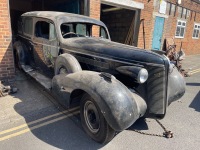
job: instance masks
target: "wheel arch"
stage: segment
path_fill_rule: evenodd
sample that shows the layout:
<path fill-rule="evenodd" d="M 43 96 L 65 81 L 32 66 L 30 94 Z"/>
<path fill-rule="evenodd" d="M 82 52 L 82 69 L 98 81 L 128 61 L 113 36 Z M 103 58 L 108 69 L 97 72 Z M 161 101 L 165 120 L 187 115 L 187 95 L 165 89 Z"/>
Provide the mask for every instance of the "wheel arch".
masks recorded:
<path fill-rule="evenodd" d="M 66 94 L 64 101 L 68 97 L 69 104 L 75 102 L 77 97 L 79 97 L 78 100 L 80 100 L 82 95 L 85 93 L 89 94 L 92 97 L 99 107 L 103 115 L 110 126 L 117 131 L 121 131 L 127 128 L 131 125 L 139 118 L 138 107 L 130 91 L 123 84 L 113 77 L 111 82 L 109 81 L 105 78 L 99 73 L 90 71 L 82 71 L 78 72 L 66 75 L 56 75 L 53 79 L 53 92 L 56 92 L 57 89 L 63 89 L 58 87 L 63 87 L 64 90 Z"/>
<path fill-rule="evenodd" d="M 80 105 L 81 97 L 82 99 L 83 95 L 87 93 L 88 94 L 85 90 L 81 89 L 75 89 L 71 92 L 70 97 L 70 104 L 69 102 L 70 107 L 76 105 L 80 104 L 78 105 Z"/>

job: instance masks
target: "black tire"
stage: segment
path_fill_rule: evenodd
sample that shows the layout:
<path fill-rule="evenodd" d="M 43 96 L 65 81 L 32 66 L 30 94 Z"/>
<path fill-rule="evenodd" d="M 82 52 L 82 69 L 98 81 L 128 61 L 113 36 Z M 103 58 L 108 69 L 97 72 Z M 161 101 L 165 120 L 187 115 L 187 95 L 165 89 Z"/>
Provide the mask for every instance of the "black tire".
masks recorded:
<path fill-rule="evenodd" d="M 15 55 L 16 59 L 16 63 L 15 61 L 16 65 L 16 67 L 20 70 L 22 70 L 22 67 L 20 63 L 20 59 L 18 53 L 16 51 L 16 57 Z"/>
<path fill-rule="evenodd" d="M 81 123 L 83 128 L 88 135 L 95 141 L 103 144 L 107 143 L 112 140 L 115 134 L 115 132 L 108 124 L 100 110 L 100 109 L 93 99 L 87 94 L 86 94 L 82 97 L 80 105 L 80 111 Z"/>
<path fill-rule="evenodd" d="M 15 51 L 15 62 L 17 67 L 21 70 L 22 69 L 22 65 L 25 65 L 26 63 L 26 57 L 27 57 L 25 53 L 24 47 L 23 47 L 21 42 L 19 41 L 18 41 L 14 43 L 13 47 Z"/>
<path fill-rule="evenodd" d="M 55 75 L 62 74 L 62 73 L 66 74 L 73 73 L 80 71 L 82 71 L 81 67 L 79 63 L 75 57 L 69 54 L 65 53 L 66 54 L 59 55 L 56 60 L 55 67 L 54 72 L 55 70 Z"/>

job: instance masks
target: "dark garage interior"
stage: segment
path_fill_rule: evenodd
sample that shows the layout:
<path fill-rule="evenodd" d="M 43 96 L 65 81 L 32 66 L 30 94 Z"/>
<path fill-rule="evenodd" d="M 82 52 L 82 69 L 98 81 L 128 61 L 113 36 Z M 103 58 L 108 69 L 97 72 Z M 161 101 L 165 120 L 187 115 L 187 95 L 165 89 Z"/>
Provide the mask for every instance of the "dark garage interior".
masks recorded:
<path fill-rule="evenodd" d="M 85 3 L 88 3 L 88 0 L 34 0 L 10 0 L 10 8 L 11 24 L 12 32 L 14 36 L 14 38 L 17 33 L 17 27 L 18 21 L 21 15 L 22 14 L 26 12 L 33 11 L 56 11 L 73 13 L 85 15 L 89 15 L 89 6 Z M 136 44 L 133 38 L 135 33 L 135 11 L 118 7 L 116 7 L 104 4 L 101 4 L 101 18 L 100 18 L 106 25 L 107 26 L 111 36 L 112 41 L 132 45 L 136 45 Z"/>
<path fill-rule="evenodd" d="M 103 21 L 106 25 L 107 26 L 110 33 L 111 39 L 113 41 L 130 45 L 135 45 L 133 38 L 135 31 L 134 33 L 135 15 L 135 11 L 133 10 L 125 9 L 123 8 L 110 6 L 105 4 L 101 4 L 101 21 Z"/>
<path fill-rule="evenodd" d="M 80 14 L 84 14 L 84 2 L 86 1 L 80 0 L 41 0 L 11 0 L 9 1 L 10 5 L 10 9 L 11 23 L 12 32 L 14 36 L 15 35 L 17 34 L 17 24 L 20 17 L 23 13 L 31 11 L 57 11 L 73 13 Z"/>

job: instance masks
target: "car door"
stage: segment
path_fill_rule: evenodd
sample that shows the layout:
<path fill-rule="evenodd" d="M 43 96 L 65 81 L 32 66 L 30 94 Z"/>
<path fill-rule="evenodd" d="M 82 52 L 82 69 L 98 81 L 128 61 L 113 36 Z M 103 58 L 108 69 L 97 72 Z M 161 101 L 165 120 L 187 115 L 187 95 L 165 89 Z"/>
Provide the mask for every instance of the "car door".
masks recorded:
<path fill-rule="evenodd" d="M 59 47 L 55 29 L 55 26 L 53 22 L 49 20 L 45 19 L 36 18 L 34 21 L 35 24 L 33 40 L 34 52 L 34 57 L 37 68 L 41 71 L 46 74 L 49 74 L 49 71 L 53 72 L 53 68 L 55 61 L 55 60 L 58 55 Z"/>

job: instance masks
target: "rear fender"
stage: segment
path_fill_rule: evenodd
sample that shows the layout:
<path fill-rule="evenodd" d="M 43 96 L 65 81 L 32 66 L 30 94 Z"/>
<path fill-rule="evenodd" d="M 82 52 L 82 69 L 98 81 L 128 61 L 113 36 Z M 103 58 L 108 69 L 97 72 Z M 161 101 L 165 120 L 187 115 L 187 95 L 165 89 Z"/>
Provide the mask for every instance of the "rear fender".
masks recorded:
<path fill-rule="evenodd" d="M 52 89 L 54 94 L 59 93 L 60 89 L 66 93 L 61 96 L 69 100 L 65 103 L 69 105 L 70 94 L 75 90 L 78 89 L 82 90 L 89 94 L 95 101 L 99 107 L 103 115 L 108 123 L 114 130 L 119 131 L 123 130 L 127 128 L 133 124 L 137 119 L 145 113 L 146 109 L 146 103 L 142 103 L 134 101 L 135 96 L 132 96 L 136 94 L 133 93 L 124 85 L 113 76 L 109 77 L 103 74 L 95 72 L 89 71 L 82 71 L 74 73 L 67 75 L 58 75 L 53 78 L 52 83 Z M 141 105 L 145 105 L 139 109 L 138 109 Z"/>

